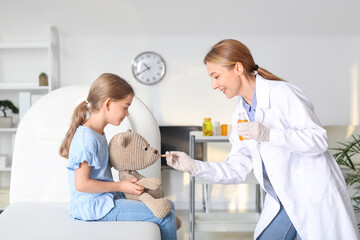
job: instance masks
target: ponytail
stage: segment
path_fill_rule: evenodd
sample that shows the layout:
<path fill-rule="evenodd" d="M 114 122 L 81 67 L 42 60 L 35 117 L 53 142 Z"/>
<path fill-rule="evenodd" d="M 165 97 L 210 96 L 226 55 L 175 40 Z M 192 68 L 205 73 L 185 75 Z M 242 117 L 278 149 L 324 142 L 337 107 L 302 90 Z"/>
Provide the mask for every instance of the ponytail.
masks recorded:
<path fill-rule="evenodd" d="M 87 120 L 87 117 L 89 113 L 89 107 L 85 100 L 76 107 L 73 113 L 71 120 L 70 126 L 63 140 L 59 151 L 61 156 L 65 158 L 68 158 L 69 150 L 71 142 L 73 138 L 78 127 Z"/>
<path fill-rule="evenodd" d="M 284 80 L 280 78 L 263 68 L 259 67 L 257 71 L 259 75 L 266 79 L 271 80 L 273 80 L 284 81 Z"/>

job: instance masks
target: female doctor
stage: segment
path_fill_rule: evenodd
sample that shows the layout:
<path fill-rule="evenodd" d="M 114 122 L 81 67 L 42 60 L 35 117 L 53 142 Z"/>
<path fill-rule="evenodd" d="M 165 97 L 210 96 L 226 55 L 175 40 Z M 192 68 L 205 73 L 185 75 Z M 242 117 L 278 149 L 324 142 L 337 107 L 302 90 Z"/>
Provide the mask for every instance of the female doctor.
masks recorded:
<path fill-rule="evenodd" d="M 295 86 L 281 79 L 255 64 L 249 49 L 243 44 L 236 40 L 226 39 L 214 45 L 204 59 L 214 90 L 219 89 L 229 98 L 240 96 L 240 101 L 232 116 L 232 125 L 234 130 L 229 137 L 232 145 L 231 151 L 224 162 L 204 162 L 195 160 L 182 152 L 168 152 L 167 164 L 175 169 L 189 172 L 192 176 L 216 183 L 235 184 L 244 181 L 247 175 L 252 171 L 263 189 L 267 192 L 263 210 L 254 233 L 254 239 L 263 240 L 297 239 L 308 240 L 351 240 L 359 239 L 355 215 L 343 176 L 336 162 L 328 150 L 326 131 L 321 126 L 316 116 L 312 105 L 302 91 Z M 245 113 L 249 122 L 237 124 L 239 113 Z M 246 140 L 239 140 L 241 135 Z"/>

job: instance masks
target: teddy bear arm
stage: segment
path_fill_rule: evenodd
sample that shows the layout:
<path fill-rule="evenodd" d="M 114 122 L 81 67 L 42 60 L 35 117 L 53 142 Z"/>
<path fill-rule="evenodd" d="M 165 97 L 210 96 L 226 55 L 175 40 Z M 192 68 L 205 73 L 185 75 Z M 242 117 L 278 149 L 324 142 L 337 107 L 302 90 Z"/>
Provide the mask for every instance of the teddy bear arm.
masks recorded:
<path fill-rule="evenodd" d="M 159 188 L 155 190 L 149 189 L 148 189 L 145 191 L 153 197 L 153 198 L 157 199 L 162 198 L 164 197 L 164 193 L 161 188 Z"/>
<path fill-rule="evenodd" d="M 161 185 L 161 180 L 157 178 L 144 178 L 140 180 L 137 183 L 137 184 L 145 187 L 145 188 L 154 190 L 158 189 Z"/>

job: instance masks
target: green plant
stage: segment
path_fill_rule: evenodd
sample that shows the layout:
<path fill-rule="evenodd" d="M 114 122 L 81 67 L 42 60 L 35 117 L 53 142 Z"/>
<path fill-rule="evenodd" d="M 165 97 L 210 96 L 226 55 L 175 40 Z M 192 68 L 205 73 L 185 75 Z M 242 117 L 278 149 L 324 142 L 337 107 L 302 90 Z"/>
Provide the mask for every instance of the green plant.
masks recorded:
<path fill-rule="evenodd" d="M 47 74 L 43 72 L 41 72 L 39 76 L 40 77 L 47 77 Z"/>
<path fill-rule="evenodd" d="M 333 155 L 340 167 L 342 167 L 346 184 L 353 189 L 352 194 L 353 206 L 356 213 L 360 213 L 360 135 L 355 136 L 353 134 L 348 142 L 343 143 L 339 143 L 341 146 L 337 148 L 332 148 L 335 152 Z M 360 225 L 358 225 L 358 226 L 360 230 Z"/>
<path fill-rule="evenodd" d="M 19 109 L 9 100 L 0 100 L 0 111 L 4 112 L 3 113 L 3 117 L 4 117 L 8 116 L 6 114 L 6 110 L 7 110 L 11 109 L 9 110 L 13 111 L 11 112 L 16 114 L 19 113 Z"/>

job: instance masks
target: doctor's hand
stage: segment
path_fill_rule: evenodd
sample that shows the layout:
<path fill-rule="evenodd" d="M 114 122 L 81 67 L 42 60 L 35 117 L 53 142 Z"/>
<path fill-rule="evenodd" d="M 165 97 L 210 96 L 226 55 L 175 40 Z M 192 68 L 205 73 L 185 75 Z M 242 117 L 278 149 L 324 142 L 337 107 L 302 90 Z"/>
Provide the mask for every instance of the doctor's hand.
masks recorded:
<path fill-rule="evenodd" d="M 166 152 L 167 157 L 166 158 L 167 164 L 177 170 L 181 171 L 185 171 L 191 174 L 195 174 L 197 171 L 197 167 L 195 163 L 195 160 L 188 156 L 186 153 L 177 151 L 169 151 L 171 152 Z"/>
<path fill-rule="evenodd" d="M 270 129 L 258 122 L 243 122 L 237 124 L 237 131 L 238 135 L 239 135 L 246 139 L 253 139 L 259 141 L 269 141 L 270 131 Z"/>

